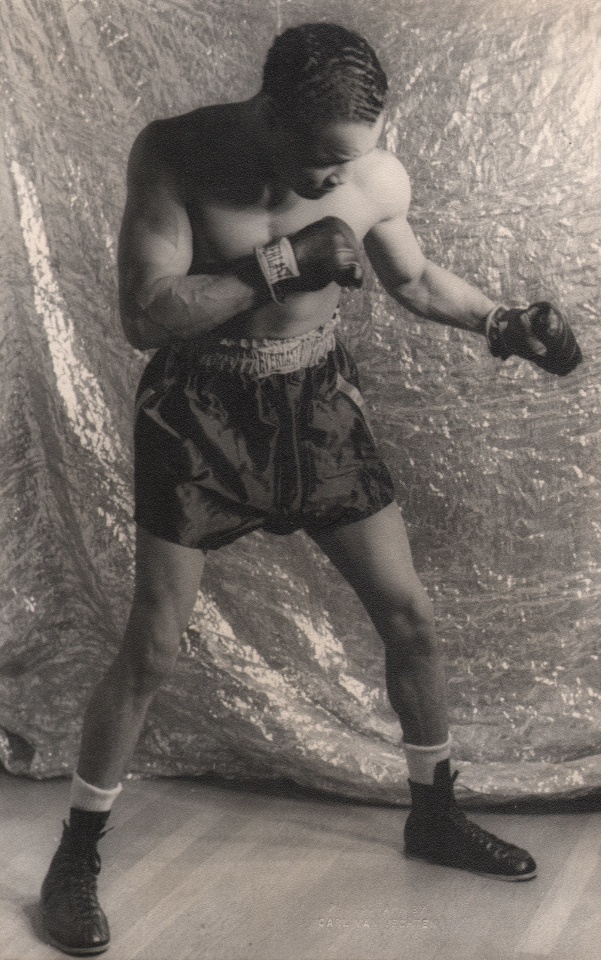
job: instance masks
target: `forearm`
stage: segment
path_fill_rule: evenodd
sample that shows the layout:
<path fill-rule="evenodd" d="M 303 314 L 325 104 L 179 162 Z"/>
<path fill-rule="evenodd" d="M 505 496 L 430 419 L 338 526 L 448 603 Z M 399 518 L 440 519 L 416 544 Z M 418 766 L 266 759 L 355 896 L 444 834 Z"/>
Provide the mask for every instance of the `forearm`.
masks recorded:
<path fill-rule="evenodd" d="M 235 316 L 269 302 L 269 291 L 258 270 L 249 259 L 249 263 L 240 265 L 240 274 L 169 276 L 159 278 L 137 294 L 133 303 L 124 296 L 121 308 L 126 334 L 132 344 L 140 349 L 151 349 L 174 341 L 194 338 L 208 332 Z"/>
<path fill-rule="evenodd" d="M 417 315 L 436 322 L 485 335 L 486 318 L 496 304 L 475 287 L 446 270 L 427 260 L 423 273 L 419 278 L 399 285 L 390 291 L 397 301 Z"/>

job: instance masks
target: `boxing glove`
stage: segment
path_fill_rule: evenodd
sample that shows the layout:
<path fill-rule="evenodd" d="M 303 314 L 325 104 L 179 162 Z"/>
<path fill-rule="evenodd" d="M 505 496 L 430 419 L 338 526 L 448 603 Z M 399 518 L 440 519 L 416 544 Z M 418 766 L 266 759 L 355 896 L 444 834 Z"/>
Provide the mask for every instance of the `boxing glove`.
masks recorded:
<path fill-rule="evenodd" d="M 507 309 L 503 307 L 497 307 L 489 314 L 486 324 L 486 336 L 491 354 L 504 360 L 512 355 L 516 355 L 537 365 L 548 372 L 561 376 L 568 375 L 582 360 L 582 352 L 568 323 L 559 311 L 548 302 L 538 302 L 524 308 Z M 537 353 L 534 339 L 539 341 L 545 348 L 545 353 Z"/>
<path fill-rule="evenodd" d="M 255 248 L 255 256 L 275 302 L 282 302 L 286 295 L 292 292 L 315 291 L 322 289 L 333 281 L 344 287 L 361 287 L 363 280 L 363 271 L 361 266 L 359 244 L 351 227 L 339 217 L 328 216 L 307 226 L 292 234 Z"/>

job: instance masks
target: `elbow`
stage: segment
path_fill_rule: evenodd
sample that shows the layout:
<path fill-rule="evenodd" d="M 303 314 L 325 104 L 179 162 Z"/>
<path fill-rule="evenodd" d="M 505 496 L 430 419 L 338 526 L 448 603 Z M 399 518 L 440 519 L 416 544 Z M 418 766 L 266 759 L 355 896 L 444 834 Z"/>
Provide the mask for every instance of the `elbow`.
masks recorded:
<path fill-rule="evenodd" d="M 124 330 L 125 336 L 128 344 L 136 350 L 142 352 L 152 348 L 151 346 L 145 339 L 134 332 Z"/>
<path fill-rule="evenodd" d="M 142 350 L 146 349 L 145 342 L 137 317 L 121 309 L 120 313 L 121 325 L 124 336 L 127 342 L 133 347 L 138 350 Z"/>
<path fill-rule="evenodd" d="M 418 281 L 405 281 L 388 289 L 389 294 L 402 306 L 410 311 L 419 315 L 422 315 L 427 305 L 427 294 L 422 284 Z"/>
<path fill-rule="evenodd" d="M 150 350 L 162 345 L 166 340 L 165 330 L 152 320 L 148 306 L 143 306 L 132 296 L 121 290 L 119 301 L 119 311 L 122 329 L 125 338 L 130 345 L 137 350 L 142 351 Z"/>
<path fill-rule="evenodd" d="M 139 298 L 135 295 L 135 291 L 122 284 L 119 291 L 119 315 L 123 334 L 128 343 L 136 350 L 145 351 L 160 345 L 156 340 L 156 334 L 161 330 L 152 322 L 147 305 L 141 304 Z"/>
<path fill-rule="evenodd" d="M 135 349 L 139 351 L 144 351 L 156 348 L 161 345 L 156 338 L 151 336 L 147 326 L 144 322 L 144 317 L 138 312 L 134 315 L 121 311 L 121 323 L 124 336 L 128 343 Z"/>
<path fill-rule="evenodd" d="M 417 271 L 412 275 L 397 279 L 395 284 L 388 288 L 388 292 L 404 307 L 419 316 L 427 316 L 430 301 L 429 264 L 426 260 L 421 271 Z"/>

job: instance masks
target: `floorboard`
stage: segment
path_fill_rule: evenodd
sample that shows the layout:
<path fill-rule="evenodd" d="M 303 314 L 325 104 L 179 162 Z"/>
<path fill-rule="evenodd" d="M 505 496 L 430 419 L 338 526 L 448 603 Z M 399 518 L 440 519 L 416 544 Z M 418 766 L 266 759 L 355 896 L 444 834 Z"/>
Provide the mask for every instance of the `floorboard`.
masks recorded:
<path fill-rule="evenodd" d="M 302 791 L 263 787 L 241 788 L 201 780 L 129 781 L 111 818 L 113 828 L 102 842 L 101 900 L 110 918 L 113 942 L 106 960 L 597 960 L 601 938 L 601 812 L 524 813 L 480 812 L 471 814 L 482 826 L 529 849 L 539 862 L 539 878 L 524 884 L 503 883 L 406 859 L 402 852 L 402 827 L 407 811 L 303 795 Z M 39 886 L 60 835 L 68 797 L 68 782 L 61 780 L 39 783 L 2 774 L 0 831 L 4 868 L 0 883 L 0 960 L 54 960 L 62 955 L 45 942 L 38 911 Z"/>

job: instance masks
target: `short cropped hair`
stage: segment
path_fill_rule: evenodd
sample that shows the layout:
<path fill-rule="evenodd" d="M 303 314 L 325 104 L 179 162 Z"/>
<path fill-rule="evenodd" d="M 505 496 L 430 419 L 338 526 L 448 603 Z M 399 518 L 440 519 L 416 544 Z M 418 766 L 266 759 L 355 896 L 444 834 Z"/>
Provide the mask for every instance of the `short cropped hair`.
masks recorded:
<path fill-rule="evenodd" d="M 383 110 L 388 86 L 386 75 L 374 51 L 363 37 L 338 25 L 329 23 L 310 23 L 288 29 L 276 38 L 267 55 L 264 67 L 262 91 L 271 98 L 283 122 L 290 127 L 308 127 L 332 121 L 343 121 L 373 123 Z"/>

